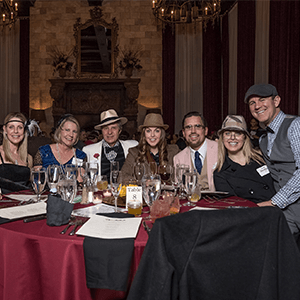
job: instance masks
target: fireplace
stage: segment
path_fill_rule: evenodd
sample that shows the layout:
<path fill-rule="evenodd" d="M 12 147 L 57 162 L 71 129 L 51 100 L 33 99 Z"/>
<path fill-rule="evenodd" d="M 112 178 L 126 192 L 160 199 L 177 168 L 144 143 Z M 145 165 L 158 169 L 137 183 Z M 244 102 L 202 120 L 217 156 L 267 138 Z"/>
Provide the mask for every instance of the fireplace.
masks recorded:
<path fill-rule="evenodd" d="M 51 85 L 50 94 L 53 99 L 53 115 L 55 126 L 63 113 L 70 113 L 74 115 L 79 122 L 81 127 L 87 127 L 99 124 L 101 112 L 112 108 L 116 110 L 119 116 L 125 116 L 128 120 L 123 129 L 128 132 L 130 136 L 137 131 L 137 118 L 138 110 L 137 99 L 139 95 L 139 86 L 140 79 L 136 78 L 132 79 L 131 78 L 121 79 L 117 78 L 97 79 L 86 78 L 76 79 L 63 79 L 50 79 Z"/>

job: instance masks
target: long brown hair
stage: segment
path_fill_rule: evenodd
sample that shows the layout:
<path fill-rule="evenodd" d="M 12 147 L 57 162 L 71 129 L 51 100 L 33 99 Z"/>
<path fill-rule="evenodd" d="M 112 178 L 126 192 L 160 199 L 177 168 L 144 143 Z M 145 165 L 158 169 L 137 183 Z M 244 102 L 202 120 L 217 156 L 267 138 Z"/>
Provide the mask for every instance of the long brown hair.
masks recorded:
<path fill-rule="evenodd" d="M 163 164 L 167 162 L 168 161 L 167 156 L 168 155 L 167 151 L 167 147 L 166 134 L 164 129 L 160 127 L 161 131 L 161 136 L 157 146 L 158 147 L 159 159 L 159 164 Z M 145 130 L 149 127 L 146 127 L 142 129 L 141 135 L 138 147 L 139 151 L 139 152 L 138 156 L 136 160 L 140 162 L 146 162 L 147 160 L 146 154 L 150 149 L 150 147 L 146 140 L 145 135 Z"/>
<path fill-rule="evenodd" d="M 242 148 L 243 154 L 246 160 L 246 164 L 249 164 L 251 159 L 255 161 L 260 164 L 264 164 L 265 163 L 261 154 L 261 152 L 253 148 L 251 141 L 248 135 L 244 134 L 245 138 L 244 143 Z M 223 133 L 219 135 L 218 146 L 218 159 L 216 169 L 219 173 L 224 163 L 226 154 L 227 154 L 227 150 L 224 145 L 223 140 Z"/>
<path fill-rule="evenodd" d="M 22 113 L 18 112 L 12 112 L 5 117 L 3 127 L 6 127 L 8 122 L 13 118 L 17 118 L 21 120 L 24 126 L 24 139 L 19 143 L 18 148 L 18 152 L 22 161 L 26 162 L 27 166 L 31 167 L 32 165 L 32 157 L 28 154 L 27 150 L 28 142 L 28 134 L 25 127 L 25 124 L 27 120 L 25 116 Z M 6 133 L 4 133 L 3 145 L 3 149 L 5 156 L 5 160 L 10 162 L 14 164 L 15 162 L 13 158 L 12 159 L 12 155 L 10 147 L 10 141 L 6 138 Z"/>

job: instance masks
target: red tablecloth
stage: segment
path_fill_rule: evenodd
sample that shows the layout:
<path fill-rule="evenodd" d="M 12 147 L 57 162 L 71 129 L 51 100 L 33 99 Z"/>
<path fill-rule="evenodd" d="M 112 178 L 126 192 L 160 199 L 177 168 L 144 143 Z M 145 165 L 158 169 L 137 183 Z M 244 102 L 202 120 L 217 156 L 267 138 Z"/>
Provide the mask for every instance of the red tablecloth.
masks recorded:
<path fill-rule="evenodd" d="M 50 227 L 46 225 L 46 220 L 42 220 L 29 223 L 25 223 L 21 220 L 0 225 L 0 299 L 7 300 L 14 300 L 18 299 L 27 300 L 37 299 L 50 300 L 66 300 L 70 299 L 75 300 L 86 300 L 94 298 L 102 299 L 121 299 L 126 297 L 126 293 L 106 290 L 90 290 L 86 287 L 85 268 L 83 250 L 83 243 L 84 237 L 78 236 L 61 235 L 60 233 L 66 226 L 54 227 Z M 148 238 L 147 233 L 141 225 L 135 241 L 134 253 L 132 263 L 130 278 L 131 282 L 137 269 Z M 236 197 L 232 197 L 226 200 L 212 201 L 202 200 L 196 205 L 209 207 L 244 206 L 257 206 L 253 203 Z M 190 207 L 182 206 L 181 212 L 188 211 Z M 5 204 L 1 202 L 1 207 Z M 74 208 L 78 208 L 77 204 Z"/>

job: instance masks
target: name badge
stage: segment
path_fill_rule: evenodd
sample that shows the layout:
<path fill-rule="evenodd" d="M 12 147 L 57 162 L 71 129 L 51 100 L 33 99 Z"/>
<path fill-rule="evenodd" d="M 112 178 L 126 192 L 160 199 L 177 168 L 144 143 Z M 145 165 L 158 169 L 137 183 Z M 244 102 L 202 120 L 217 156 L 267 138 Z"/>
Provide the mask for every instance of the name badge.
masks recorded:
<path fill-rule="evenodd" d="M 138 201 L 142 204 L 143 203 L 142 198 L 142 187 L 138 186 L 129 186 L 131 187 L 126 187 L 126 209 L 128 208 L 127 206 L 128 202 L 133 201 Z"/>
<path fill-rule="evenodd" d="M 83 164 L 83 159 L 81 159 L 73 157 L 72 162 L 73 165 L 82 166 Z"/>
<path fill-rule="evenodd" d="M 268 168 L 267 165 L 265 165 L 263 166 L 256 169 L 256 170 L 259 174 L 261 177 L 262 177 L 270 173 Z"/>

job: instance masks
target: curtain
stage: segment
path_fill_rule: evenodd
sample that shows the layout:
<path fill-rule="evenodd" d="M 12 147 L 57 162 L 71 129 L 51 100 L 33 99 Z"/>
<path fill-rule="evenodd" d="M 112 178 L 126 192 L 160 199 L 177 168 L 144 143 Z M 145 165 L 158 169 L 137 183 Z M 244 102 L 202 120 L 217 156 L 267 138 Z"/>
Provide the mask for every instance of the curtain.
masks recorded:
<path fill-rule="evenodd" d="M 19 21 L 17 21 L 14 26 L 10 29 L 6 27 L 2 30 L 0 30 L 0 101 L 1 105 L 0 116 L 0 122 L 3 124 L 4 117 L 9 113 L 15 111 L 20 111 L 20 107 L 19 76 L 19 34 L 20 30 Z"/>

